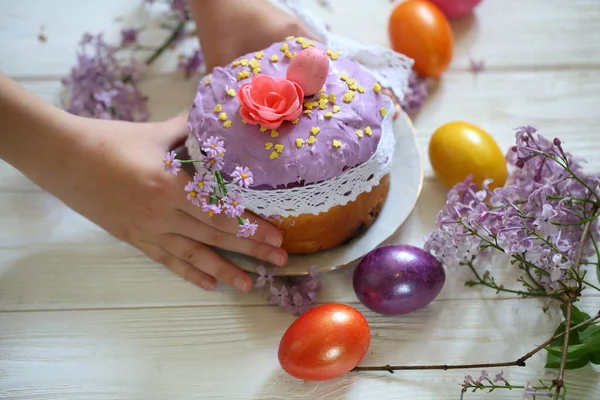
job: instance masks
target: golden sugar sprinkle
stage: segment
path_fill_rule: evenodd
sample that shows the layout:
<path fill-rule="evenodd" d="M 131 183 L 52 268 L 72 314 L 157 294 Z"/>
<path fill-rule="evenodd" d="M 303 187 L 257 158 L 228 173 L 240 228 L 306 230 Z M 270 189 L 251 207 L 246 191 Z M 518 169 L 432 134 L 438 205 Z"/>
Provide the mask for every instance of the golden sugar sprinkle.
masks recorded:
<path fill-rule="evenodd" d="M 239 81 L 248 78 L 250 74 L 249 75 L 249 71 L 245 70 L 237 73 L 237 80 Z"/>
<path fill-rule="evenodd" d="M 319 103 L 315 101 L 304 102 L 304 107 L 309 110 L 311 110 L 315 107 L 319 105 Z"/>
<path fill-rule="evenodd" d="M 352 91 L 349 91 L 345 93 L 343 98 L 344 102 L 349 103 L 352 101 L 355 95 L 356 94 Z"/>

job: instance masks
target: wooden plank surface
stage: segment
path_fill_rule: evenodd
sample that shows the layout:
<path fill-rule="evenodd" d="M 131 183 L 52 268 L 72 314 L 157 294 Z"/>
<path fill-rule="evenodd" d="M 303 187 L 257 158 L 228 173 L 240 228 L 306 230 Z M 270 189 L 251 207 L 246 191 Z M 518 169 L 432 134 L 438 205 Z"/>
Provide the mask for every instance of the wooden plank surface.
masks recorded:
<path fill-rule="evenodd" d="M 0 398 L 36 400 L 62 399 L 289 399 L 288 389 L 299 399 L 458 399 L 460 378 L 470 371 L 387 374 L 350 374 L 328 383 L 299 382 L 280 371 L 276 357 L 277 342 L 293 317 L 265 303 L 265 293 L 257 290 L 245 296 L 224 287 L 210 294 L 197 289 L 118 241 L 35 186 L 15 170 L 0 161 Z M 505 150 L 513 141 L 513 127 L 533 123 L 548 137 L 560 136 L 569 150 L 588 160 L 587 169 L 600 171 L 598 132 L 600 119 L 600 3 L 596 0 L 484 0 L 473 17 L 453 22 L 457 45 L 450 70 L 437 84 L 429 100 L 414 121 L 424 159 L 426 178 L 422 196 L 412 215 L 390 242 L 421 245 L 423 236 L 433 228 L 435 214 L 444 205 L 445 191 L 432 175 L 426 150 L 431 134 L 440 125 L 456 118 L 473 122 L 490 132 Z M 358 304 L 350 286 L 352 267 L 325 274 L 319 302 L 347 302 L 365 312 L 373 329 L 373 344 L 363 364 L 402 363 L 451 363 L 504 360 L 517 357 L 545 339 L 557 325 L 557 313 L 543 314 L 542 303 L 463 286 L 467 273 L 448 270 L 448 280 L 439 298 L 424 310 L 404 317 L 384 317 L 371 312 Z M 30 0 L 26 2 L 6 2 L 0 22 L 0 70 L 53 104 L 58 104 L 61 91 L 59 79 L 67 73 L 75 61 L 76 44 L 84 31 L 104 31 L 109 40 L 117 38 L 119 28 L 133 21 L 150 24 L 154 17 L 140 10 L 138 0 L 69 1 Z M 394 3 L 389 1 L 331 0 L 331 11 L 310 0 L 312 10 L 327 20 L 335 32 L 363 42 L 387 45 L 387 17 Z M 149 94 L 153 121 L 164 119 L 188 107 L 195 90 L 195 79 L 185 80 L 174 70 L 178 52 L 171 52 L 155 65 L 141 88 Z M 589 368 L 568 373 L 569 399 L 600 399 L 600 375 Z M 527 369 L 509 369 L 509 376 L 517 382 L 554 377 L 554 371 L 543 371 L 543 355 L 534 358 Z M 520 399 L 521 393 L 496 392 L 478 395 L 469 394 L 465 399 Z M 490 268 L 509 283 L 515 272 L 499 263 Z M 591 313 L 600 308 L 599 295 L 583 298 L 583 307 Z M 476 75 L 468 71 L 470 59 L 485 60 L 486 70 Z M 157 43 L 165 33 L 153 28 L 142 37 L 146 43 Z M 42 24 L 49 40 L 41 44 L 37 39 Z M 193 46 L 193 40 L 184 44 L 184 49 Z"/>
<path fill-rule="evenodd" d="M 470 58 L 485 60 L 487 68 L 503 70 L 532 69 L 597 68 L 600 64 L 600 32 L 597 28 L 600 15 L 597 0 L 526 0 L 490 0 L 482 3 L 473 17 L 453 22 L 456 46 L 452 70 L 468 70 Z M 55 1 L 50 11 L 45 0 L 28 0 L 24 15 L 22 2 L 8 2 L 2 12 L 5 16 L 0 24 L 0 35 L 11 40 L 4 40 L 0 52 L 0 70 L 9 75 L 28 78 L 43 76 L 55 78 L 66 74 L 75 60 L 74 50 L 83 32 L 106 32 L 106 39 L 117 39 L 118 29 L 133 21 L 140 24 L 152 24 L 156 19 L 156 13 L 150 14 L 139 7 L 139 1 L 106 0 L 95 2 Z M 387 0 L 361 1 L 331 0 L 332 12 L 320 7 L 317 0 L 307 2 L 315 13 L 328 21 L 335 32 L 365 43 L 388 45 L 387 22 L 394 3 Z M 156 43 L 165 32 L 153 28 L 145 36 L 146 43 Z M 39 44 L 37 37 L 42 25 L 48 38 L 47 42 Z M 156 71 L 164 71 L 170 63 L 162 61 Z M 38 67 L 41 61 L 44 66 L 43 71 Z M 66 15 L 77 15 L 76 19 Z"/>
<path fill-rule="evenodd" d="M 328 382 L 302 382 L 289 377 L 278 368 L 277 355 L 278 341 L 293 317 L 264 307 L 243 306 L 213 307 L 170 307 L 150 309 L 0 313 L 0 341 L 3 345 L 0 371 L 6 396 L 12 399 L 160 399 L 308 399 L 458 399 L 460 389 L 457 383 L 466 373 L 478 375 L 479 371 L 377 373 L 352 373 Z M 556 324 L 557 313 L 545 314 L 531 302 L 516 300 L 494 301 L 466 301 L 437 302 L 431 307 L 408 317 L 389 318 L 377 315 L 356 305 L 369 319 L 372 332 L 372 346 L 361 365 L 456 363 L 476 361 L 486 362 L 516 359 L 543 341 Z M 573 399 L 594 399 L 600 391 L 600 380 L 588 369 L 568 372 L 569 392 Z M 508 378 L 518 382 L 552 375 L 542 369 L 544 357 L 542 353 L 530 360 L 528 369 L 517 368 L 505 369 Z M 516 399 L 518 394 L 499 391 L 493 395 L 470 396 L 466 399 Z"/>

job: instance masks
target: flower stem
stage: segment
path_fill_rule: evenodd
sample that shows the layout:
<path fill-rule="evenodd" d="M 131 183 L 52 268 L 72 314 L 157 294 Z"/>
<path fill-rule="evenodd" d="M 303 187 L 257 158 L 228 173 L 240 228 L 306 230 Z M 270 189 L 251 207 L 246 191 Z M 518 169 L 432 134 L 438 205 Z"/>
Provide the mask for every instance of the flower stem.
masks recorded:
<path fill-rule="evenodd" d="M 560 226 L 578 226 L 586 223 L 591 222 L 599 217 L 600 217 L 600 213 L 595 213 L 590 217 L 586 218 L 576 222 L 570 223 L 556 223 L 552 222 L 553 225 Z"/>
<path fill-rule="evenodd" d="M 571 328 L 571 319 L 573 300 L 568 298 L 566 306 L 565 331 L 562 352 L 561 357 L 561 361 L 559 370 L 559 374 L 554 382 L 556 390 L 554 396 L 554 400 L 558 400 L 560 398 L 560 394 L 561 390 L 564 385 L 564 371 L 565 373 L 567 355 L 569 344 L 569 340 Z"/>
<path fill-rule="evenodd" d="M 545 292 L 539 292 L 533 291 L 527 292 L 505 288 L 496 284 L 495 282 L 489 282 L 477 272 L 471 261 L 464 263 L 469 267 L 476 277 L 477 281 L 468 281 L 467 284 L 471 286 L 479 285 L 483 285 L 496 290 L 497 292 L 501 292 L 500 291 L 519 295 L 525 297 L 553 297 Z"/>
<path fill-rule="evenodd" d="M 600 292 L 600 287 L 598 287 L 589 282 L 590 281 L 583 280 L 582 282 L 588 286 Z"/>
<path fill-rule="evenodd" d="M 554 380 L 556 390 L 554 396 L 554 400 L 558 400 L 560 397 L 560 393 L 564 385 L 564 376 L 568 352 L 571 321 L 572 308 L 574 299 L 574 295 L 570 294 L 566 301 L 565 332 L 558 377 Z M 586 242 L 586 239 L 590 232 L 591 220 L 585 223 L 580 239 L 579 246 L 575 258 L 575 264 L 573 268 L 576 274 L 578 274 L 581 263 Z M 593 206 L 592 215 L 596 215 L 599 206 Z"/>
<path fill-rule="evenodd" d="M 597 257 L 596 266 L 597 277 L 600 282 L 600 249 L 596 241 L 592 232 L 590 231 L 589 233 L 590 239 L 594 247 L 596 254 Z"/>
<path fill-rule="evenodd" d="M 591 324 L 600 318 L 600 309 L 596 315 L 581 323 L 570 327 L 563 332 L 554 335 L 547 340 L 516 360 L 503 362 L 493 363 L 461 364 L 447 365 L 448 364 L 434 365 L 393 366 L 389 365 L 381 366 L 358 366 L 351 370 L 355 372 L 364 371 L 386 371 L 391 373 L 402 370 L 442 370 L 465 369 L 487 368 L 500 367 L 517 366 L 522 367 L 526 366 L 526 361 L 542 350 L 551 343 L 560 338 L 567 335 L 565 332 L 570 332 Z"/>
<path fill-rule="evenodd" d="M 586 222 L 584 226 L 583 231 L 580 238 L 580 244 L 576 254 L 574 270 L 578 272 L 581 264 L 584 250 L 585 246 L 586 240 L 590 232 L 591 223 L 594 218 Z M 597 216 L 598 206 L 594 206 L 592 213 L 595 216 Z"/>
<path fill-rule="evenodd" d="M 587 198 L 572 197 L 566 196 L 548 196 L 547 199 L 550 200 L 561 200 L 565 199 L 569 200 L 595 204 L 598 203 L 594 201 Z"/>
<path fill-rule="evenodd" d="M 600 196 L 596 193 L 578 176 L 573 172 L 569 166 L 567 160 L 564 165 L 556 159 L 556 157 L 550 155 L 544 154 L 544 156 L 551 159 L 555 162 L 571 175 L 573 179 L 577 181 L 586 188 L 589 192 L 593 194 L 596 199 L 596 205 L 600 200 Z"/>
<path fill-rule="evenodd" d="M 169 36 L 156 50 L 145 62 L 146 65 L 150 65 L 157 59 L 161 56 L 163 52 L 167 49 L 178 39 L 182 32 L 185 26 L 185 21 L 180 21 Z"/>

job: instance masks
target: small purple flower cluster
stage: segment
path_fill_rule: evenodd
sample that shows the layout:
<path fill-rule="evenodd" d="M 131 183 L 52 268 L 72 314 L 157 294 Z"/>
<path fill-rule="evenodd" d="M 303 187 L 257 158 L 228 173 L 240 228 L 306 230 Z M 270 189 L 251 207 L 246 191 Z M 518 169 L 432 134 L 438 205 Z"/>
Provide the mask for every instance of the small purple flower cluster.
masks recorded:
<path fill-rule="evenodd" d="M 288 278 L 287 282 L 278 287 L 275 282 L 275 269 L 269 274 L 264 266 L 260 265 L 257 269 L 258 276 L 256 280 L 255 287 L 259 288 L 268 287 L 269 291 L 269 296 L 268 300 L 270 304 L 277 305 L 296 316 L 300 315 L 309 309 L 316 299 L 321 287 L 318 277 L 318 269 L 312 265 L 309 269 L 309 275 L 303 276 Z"/>
<path fill-rule="evenodd" d="M 600 202 L 599 191 L 600 177 L 584 174 L 579 161 L 570 154 L 565 152 L 559 139 L 550 141 L 538 134 L 533 126 L 524 126 L 516 130 L 516 144 L 508 153 L 507 160 L 516 167 L 507 185 L 492 191 L 488 188 L 490 181 L 486 181 L 480 188 L 469 177 L 449 191 L 445 208 L 437 215 L 437 229 L 427 236 L 424 247 L 448 267 L 467 265 L 473 269 L 473 263 L 476 257 L 497 250 L 510 256 L 517 265 L 528 274 L 530 289 L 549 294 L 560 290 L 570 283 L 579 266 L 577 258 L 581 247 L 583 261 L 596 254 L 593 246 L 599 227 L 597 219 Z M 582 238 L 585 223 L 589 223 L 589 237 Z"/>
<path fill-rule="evenodd" d="M 196 49 L 189 55 L 180 54 L 178 62 L 178 69 L 183 71 L 184 75 L 186 79 L 190 78 L 194 73 L 202 69 L 205 64 L 204 55 L 200 48 Z"/>
<path fill-rule="evenodd" d="M 499 382 L 503 382 L 504 385 L 510 385 L 504 375 L 503 371 L 501 371 L 494 376 L 493 382 L 490 378 L 490 375 L 488 371 L 482 370 L 479 377 L 475 379 L 470 375 L 465 376 L 464 383 L 463 381 L 463 386 L 470 387 L 475 387 L 484 385 L 486 382 L 493 385 Z"/>
<path fill-rule="evenodd" d="M 512 386 L 504 376 L 503 370 L 495 375 L 494 380 L 490 379 L 490 374 L 486 370 L 482 370 L 479 377 L 475 379 L 470 375 L 465 376 L 465 378 L 462 384 L 461 399 L 463 399 L 467 390 L 472 389 L 472 391 L 483 390 L 490 392 L 498 388 L 507 388 L 511 390 L 516 389 L 523 389 L 523 400 L 533 399 L 542 397 L 547 398 L 551 397 L 550 393 L 547 387 L 532 387 L 529 382 L 526 386 Z"/>
<path fill-rule="evenodd" d="M 420 76 L 413 70 L 409 76 L 408 87 L 403 99 L 400 103 L 401 108 L 409 115 L 414 115 L 420 110 L 429 96 L 428 89 L 428 79 Z"/>
<path fill-rule="evenodd" d="M 147 97 L 141 93 L 137 86 L 142 76 L 143 66 L 132 58 L 126 62 L 117 58 L 118 47 L 111 46 L 104 41 L 102 33 L 94 36 L 86 32 L 79 44 L 81 49 L 77 54 L 77 63 L 71 70 L 70 75 L 62 80 L 62 84 L 67 90 L 69 95 L 63 106 L 70 113 L 77 115 L 102 119 L 113 119 L 131 121 L 144 121 L 148 120 Z M 133 32 L 124 32 L 123 41 L 133 40 Z"/>
<path fill-rule="evenodd" d="M 202 152 L 200 160 L 176 160 L 176 154 L 172 151 L 166 153 L 163 159 L 162 166 L 163 170 L 176 176 L 184 162 L 200 163 L 203 167 L 201 171 L 196 171 L 192 179 L 185 187 L 187 198 L 191 203 L 200 208 L 210 216 L 223 213 L 228 217 L 237 219 L 241 228 L 236 236 L 249 237 L 254 235 L 258 226 L 243 216 L 245 209 L 243 205 L 244 198 L 237 192 L 227 189 L 228 182 L 226 182 L 221 173 L 224 163 L 225 150 L 223 141 L 218 138 L 212 136 L 202 143 Z M 247 188 L 253 184 L 253 174 L 247 167 L 236 166 L 232 174 L 232 183 L 238 187 Z"/>

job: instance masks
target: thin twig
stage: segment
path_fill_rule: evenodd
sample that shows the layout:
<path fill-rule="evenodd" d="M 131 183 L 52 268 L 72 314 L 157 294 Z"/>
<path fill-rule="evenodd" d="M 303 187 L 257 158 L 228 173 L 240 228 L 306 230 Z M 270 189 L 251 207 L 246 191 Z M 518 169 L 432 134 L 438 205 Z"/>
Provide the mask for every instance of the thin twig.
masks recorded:
<path fill-rule="evenodd" d="M 556 389 L 554 396 L 554 400 L 559 400 L 561 390 L 564 385 L 564 374 L 566 366 L 567 352 L 568 352 L 571 322 L 571 318 L 573 301 L 572 299 L 568 299 L 566 305 L 565 333 L 564 338 L 560 365 L 559 370 L 559 374 L 554 382 Z"/>
<path fill-rule="evenodd" d="M 171 34 L 157 49 L 145 62 L 146 65 L 150 65 L 166 50 L 178 39 L 182 32 L 185 26 L 185 21 L 180 21 Z"/>
<path fill-rule="evenodd" d="M 574 299 L 572 293 L 568 298 L 566 302 L 565 332 L 558 376 L 554 382 L 556 389 L 553 399 L 558 400 L 560 397 L 560 393 L 564 385 L 564 375 L 566 367 L 566 363 L 568 354 L 569 341 L 570 333 L 572 308 Z M 590 227 L 593 219 L 587 221 L 584 226 L 575 258 L 574 272 L 578 275 L 581 264 L 585 247 L 586 241 L 590 231 Z M 595 216 L 597 215 L 598 207 L 594 206 L 591 213 Z"/>
<path fill-rule="evenodd" d="M 441 370 L 464 369 L 487 368 L 511 366 L 517 366 L 524 367 L 527 360 L 556 340 L 564 336 L 566 332 L 574 331 L 584 326 L 587 326 L 600 318 L 600 312 L 599 310 L 595 316 L 574 326 L 570 327 L 570 329 L 552 336 L 547 340 L 530 351 L 518 359 L 513 361 L 494 363 L 462 364 L 449 365 L 445 364 L 441 365 L 425 365 L 403 366 L 392 366 L 388 365 L 382 366 L 367 366 L 363 367 L 359 366 L 355 367 L 352 371 L 386 371 L 392 373 L 395 371 L 406 370 Z"/>

